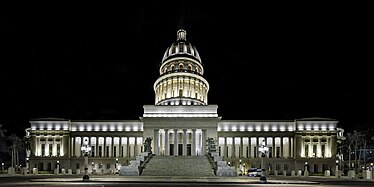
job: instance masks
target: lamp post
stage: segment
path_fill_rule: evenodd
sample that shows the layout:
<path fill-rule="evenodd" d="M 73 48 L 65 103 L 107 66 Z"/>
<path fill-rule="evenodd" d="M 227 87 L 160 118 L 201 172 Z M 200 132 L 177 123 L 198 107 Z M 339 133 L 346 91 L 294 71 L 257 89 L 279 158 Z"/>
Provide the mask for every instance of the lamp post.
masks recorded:
<path fill-rule="evenodd" d="M 261 146 L 259 147 L 259 151 L 261 154 L 261 166 L 262 176 L 265 176 L 264 159 L 264 156 L 265 158 L 268 151 L 268 147 L 266 145 L 265 140 L 263 140 Z"/>
<path fill-rule="evenodd" d="M 335 173 L 337 174 L 335 174 L 338 179 L 339 177 L 339 161 L 337 158 L 336 163 L 336 170 Z"/>
<path fill-rule="evenodd" d="M 89 144 L 88 143 L 88 139 L 86 138 L 83 143 L 83 146 L 82 144 L 81 150 L 84 156 L 84 172 L 83 181 L 87 181 L 89 180 L 88 171 L 88 155 L 90 154 L 91 150 L 91 148 Z"/>
<path fill-rule="evenodd" d="M 119 174 L 118 171 L 118 158 L 116 158 L 115 168 L 116 172 L 115 174 Z"/>
<path fill-rule="evenodd" d="M 230 166 L 230 161 L 228 161 L 228 166 Z"/>
<path fill-rule="evenodd" d="M 2 165 L 2 171 L 4 171 L 4 163 L 0 164 Z"/>
<path fill-rule="evenodd" d="M 246 175 L 246 164 L 245 163 L 243 164 L 244 170 L 243 175 Z"/>
<path fill-rule="evenodd" d="M 91 163 L 92 167 L 92 175 L 94 172 L 94 162 Z"/>
<path fill-rule="evenodd" d="M 57 175 L 59 173 L 60 169 L 60 164 L 58 160 L 56 161 L 57 163 L 56 162 Z"/>

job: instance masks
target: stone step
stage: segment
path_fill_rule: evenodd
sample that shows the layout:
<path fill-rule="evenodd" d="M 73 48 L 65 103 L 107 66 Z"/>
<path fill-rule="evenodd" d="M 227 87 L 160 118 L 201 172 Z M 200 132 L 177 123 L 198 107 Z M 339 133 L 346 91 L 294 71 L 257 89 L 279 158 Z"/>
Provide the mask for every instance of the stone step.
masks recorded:
<path fill-rule="evenodd" d="M 204 156 L 153 156 L 146 165 L 142 172 L 141 176 L 215 176 L 208 159 Z"/>

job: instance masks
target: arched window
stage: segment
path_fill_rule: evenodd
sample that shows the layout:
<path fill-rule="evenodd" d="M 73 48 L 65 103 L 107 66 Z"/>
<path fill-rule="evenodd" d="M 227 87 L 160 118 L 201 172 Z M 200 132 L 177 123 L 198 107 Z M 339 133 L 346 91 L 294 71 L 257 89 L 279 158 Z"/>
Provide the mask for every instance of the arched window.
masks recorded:
<path fill-rule="evenodd" d="M 179 69 L 182 69 L 180 70 L 184 69 L 184 65 L 183 64 L 179 64 Z"/>
<path fill-rule="evenodd" d="M 189 63 L 188 68 L 189 69 L 187 70 L 192 71 L 192 67 Z"/>

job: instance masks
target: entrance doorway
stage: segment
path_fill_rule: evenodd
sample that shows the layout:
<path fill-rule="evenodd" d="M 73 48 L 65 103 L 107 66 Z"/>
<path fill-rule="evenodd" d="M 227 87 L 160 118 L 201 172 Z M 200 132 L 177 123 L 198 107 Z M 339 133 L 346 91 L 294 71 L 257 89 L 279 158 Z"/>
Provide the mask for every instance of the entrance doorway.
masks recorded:
<path fill-rule="evenodd" d="M 178 144 L 178 156 L 182 156 L 183 154 L 183 144 Z"/>
<path fill-rule="evenodd" d="M 169 154 L 170 153 L 169 155 L 172 155 L 170 156 L 174 155 L 174 144 L 170 144 Z"/>
<path fill-rule="evenodd" d="M 193 155 L 191 153 L 191 144 L 187 144 L 187 155 L 189 156 Z"/>

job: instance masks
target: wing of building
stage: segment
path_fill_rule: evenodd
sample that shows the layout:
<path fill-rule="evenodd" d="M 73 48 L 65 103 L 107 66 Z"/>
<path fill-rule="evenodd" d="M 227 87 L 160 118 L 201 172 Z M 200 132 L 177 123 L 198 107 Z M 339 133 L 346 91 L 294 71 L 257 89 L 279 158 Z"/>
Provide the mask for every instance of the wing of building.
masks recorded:
<path fill-rule="evenodd" d="M 144 113 L 138 120 L 96 121 L 88 121 L 48 118 L 30 120 L 31 127 L 25 130 L 30 141 L 28 155 L 29 167 L 41 170 L 53 171 L 56 167 L 70 169 L 74 171 L 83 170 L 81 147 L 83 142 L 87 140 L 91 147 L 90 162 L 89 170 L 101 169 L 105 173 L 113 173 L 117 159 L 120 164 L 126 165 L 143 151 L 143 141 L 148 137 L 152 138 L 152 150 L 154 155 L 166 155 L 185 156 L 203 155 L 207 154 L 206 141 L 210 137 L 217 141 L 219 155 L 238 168 L 242 164 L 250 168 L 260 168 L 261 161 L 258 148 L 265 145 L 268 149 L 267 157 L 265 162 L 270 172 L 285 172 L 289 175 L 293 171 L 303 170 L 306 163 L 311 173 L 320 173 L 326 170 L 334 170 L 337 151 L 337 141 L 343 130 L 337 127 L 338 121 L 334 119 L 322 118 L 315 118 L 273 121 L 267 120 L 222 120 L 217 111 L 218 105 L 208 105 L 209 82 L 204 79 L 204 67 L 197 49 L 187 41 L 185 30 L 177 30 L 177 40 L 167 48 L 161 62 L 159 71 L 160 75 L 154 84 L 155 100 L 154 105 L 144 105 Z"/>

